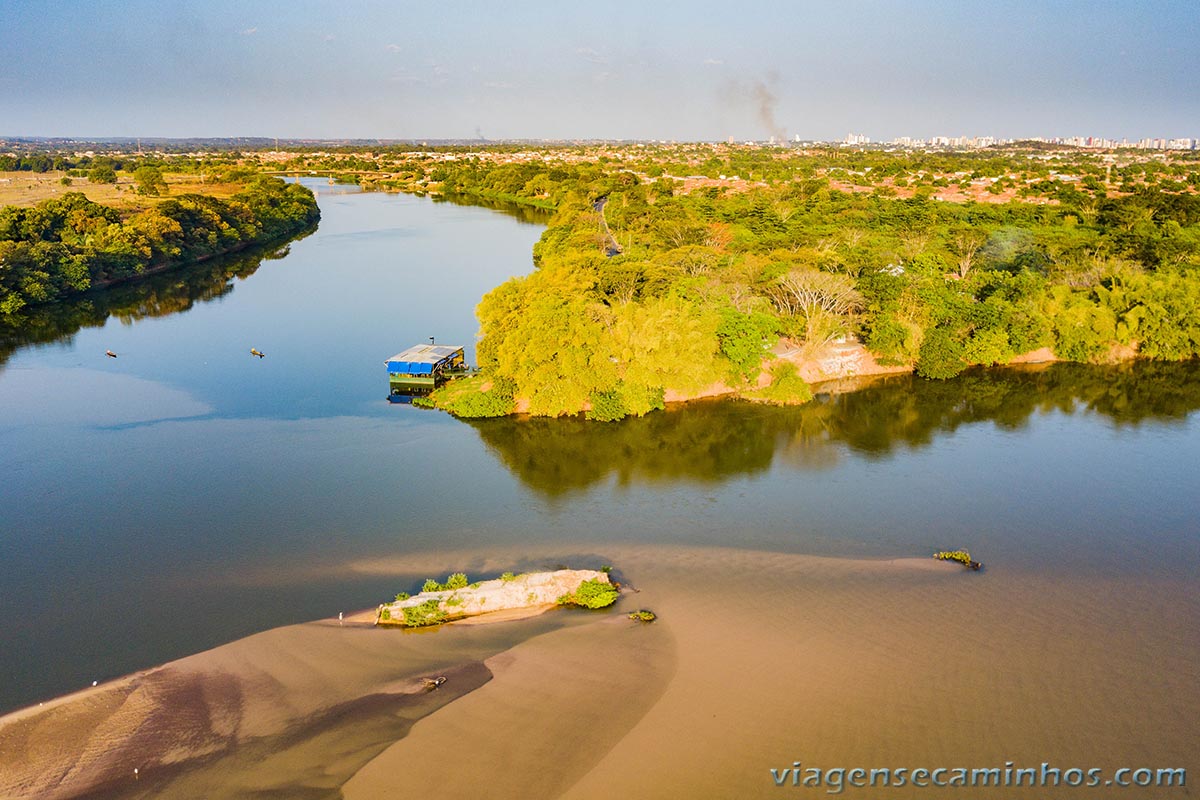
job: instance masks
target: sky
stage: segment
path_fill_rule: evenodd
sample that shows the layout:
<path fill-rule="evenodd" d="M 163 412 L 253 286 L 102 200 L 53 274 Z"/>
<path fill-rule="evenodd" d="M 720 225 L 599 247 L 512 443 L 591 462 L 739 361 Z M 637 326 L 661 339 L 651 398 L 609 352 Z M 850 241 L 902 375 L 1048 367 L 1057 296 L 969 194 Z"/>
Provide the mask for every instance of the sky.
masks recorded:
<path fill-rule="evenodd" d="M 334 0 L 92 0 L 0 1 L 0 135 L 89 137 L 476 138 L 739 140 L 780 136 L 837 140 L 854 131 L 879 140 L 940 135 L 1159 137 L 1200 137 L 1200 4 L 1199 0 L 1133 2 L 1057 0 L 873 0 L 672 2 L 665 0 L 578 2 L 438 2 Z"/>

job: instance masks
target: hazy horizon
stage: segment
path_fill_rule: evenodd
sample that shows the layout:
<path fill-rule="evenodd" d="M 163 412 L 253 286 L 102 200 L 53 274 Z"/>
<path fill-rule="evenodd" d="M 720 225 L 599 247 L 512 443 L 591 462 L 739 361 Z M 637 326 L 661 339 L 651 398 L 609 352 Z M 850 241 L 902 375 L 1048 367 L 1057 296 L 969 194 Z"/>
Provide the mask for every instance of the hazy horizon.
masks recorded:
<path fill-rule="evenodd" d="M 1013 0 L 1007 3 L 863 2 L 844 7 L 800 3 L 777 9 L 767 5 L 614 3 L 601 8 L 462 3 L 451 17 L 441 7 L 364 2 L 335 7 L 319 0 L 241 6 L 225 0 L 160 5 L 135 0 L 82 5 L 27 3 L 13 9 L 0 37 L 8 57 L 0 72 L 0 135 L 11 137 L 145 138 L 274 137 L 293 139 L 608 139 L 706 141 L 787 138 L 835 140 L 855 131 L 879 140 L 940 136 L 1163 138 L 1200 137 L 1200 111 L 1190 76 L 1200 52 L 1196 6 L 1167 0 L 1129 5 Z"/>

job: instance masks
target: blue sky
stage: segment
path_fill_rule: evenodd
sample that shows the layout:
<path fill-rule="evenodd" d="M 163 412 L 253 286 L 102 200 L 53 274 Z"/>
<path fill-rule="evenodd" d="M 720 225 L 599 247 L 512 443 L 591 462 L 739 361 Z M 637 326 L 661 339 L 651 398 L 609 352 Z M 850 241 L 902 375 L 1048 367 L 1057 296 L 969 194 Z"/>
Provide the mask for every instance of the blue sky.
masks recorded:
<path fill-rule="evenodd" d="M 305 0 L 258 2 L 144 0 L 31 2 L 2 0 L 5 21 L 0 33 L 0 136 L 236 136 L 395 138 L 635 138 L 684 139 L 764 138 L 774 131 L 809 138 L 839 138 L 854 130 L 878 139 L 906 135 L 1200 137 L 1200 2 L 1029 2 L 1022 0 L 779 2 L 430 3 Z"/>

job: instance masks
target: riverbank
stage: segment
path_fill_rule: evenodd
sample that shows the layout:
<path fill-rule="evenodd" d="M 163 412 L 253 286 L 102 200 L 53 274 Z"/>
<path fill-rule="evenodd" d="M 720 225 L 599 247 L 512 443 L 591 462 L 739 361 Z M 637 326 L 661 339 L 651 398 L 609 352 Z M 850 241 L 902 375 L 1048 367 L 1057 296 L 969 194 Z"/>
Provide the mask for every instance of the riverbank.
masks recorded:
<path fill-rule="evenodd" d="M 606 166 L 507 161 L 489 163 L 453 155 L 395 166 L 398 190 L 522 197 L 557 207 L 533 253 L 536 270 L 489 290 L 477 307 L 480 326 L 479 364 L 493 380 L 511 384 L 512 403 L 464 402 L 465 409 L 444 406 L 461 417 L 513 412 L 552 417 L 582 413 L 601 422 L 642 415 L 667 403 L 736 392 L 751 400 L 795 404 L 808 396 L 797 380 L 813 382 L 904 371 L 910 363 L 923 378 L 948 379 L 975 365 L 1006 364 L 1047 346 L 1063 360 L 1098 364 L 1139 351 L 1145 359 L 1180 360 L 1196 357 L 1194 248 L 1188 244 L 1169 257 L 1158 244 L 1175 229 L 1146 226 L 1131 236 L 1122 215 L 1148 213 L 1157 225 L 1190 229 L 1200 218 L 1195 200 L 1166 190 L 1105 200 L 1102 210 L 1076 196 L 1053 207 L 1019 201 L 963 207 L 930 201 L 924 191 L 909 199 L 840 191 L 823 181 L 762 181 L 740 193 L 721 186 L 687 188 L 664 175 Z M 760 366 L 761 343 L 783 336 L 814 343 L 847 332 L 857 334 L 870 352 L 801 355 L 798 379 L 776 372 L 765 387 L 759 366 L 787 368 L 791 359 Z M 856 364 L 817 364 L 823 356 Z M 1104 259 L 1090 258 L 1102 242 Z"/>
<path fill-rule="evenodd" d="M 668 390 L 663 393 L 663 405 L 676 406 L 691 402 L 721 398 L 734 398 L 775 405 L 797 405 L 808 401 L 815 394 L 841 394 L 867 388 L 875 379 L 916 374 L 914 364 L 884 364 L 860 343 L 851 339 L 829 342 L 818 348 L 806 348 L 788 340 L 781 340 L 763 363 L 763 369 L 751 387 L 734 387 L 720 380 L 692 391 Z M 475 384 L 453 386 L 420 403 L 466 418 L 529 415 L 531 406 L 528 397 L 497 396 L 493 391 L 495 383 L 477 378 Z M 1016 356 L 1005 363 L 983 368 L 1027 367 L 1064 362 L 1050 348 L 1046 347 Z M 1105 364 L 1130 363 L 1139 357 L 1134 347 L 1112 347 Z M 779 382 L 781 364 L 794 368 L 782 373 L 785 379 L 794 376 L 803 381 L 796 390 L 772 395 L 770 389 Z M 592 404 L 585 401 L 581 413 L 591 419 Z"/>
<path fill-rule="evenodd" d="M 0 285 L 0 317 L 20 324 L 19 312 L 131 281 L 239 252 L 253 246 L 280 242 L 316 225 L 321 217 L 314 195 L 305 187 L 272 178 L 259 178 L 228 199 L 199 194 L 187 194 L 163 199 L 158 204 L 127 217 L 114 208 L 95 203 L 80 192 L 69 192 L 31 208 L 4 207 L 4 224 L 0 234 L 0 259 L 7 267 Z"/>
<path fill-rule="evenodd" d="M 530 208 L 551 214 L 557 210 L 557 205 L 551 200 L 545 197 L 534 197 L 508 192 L 486 190 L 470 187 L 466 187 L 453 191 L 447 191 L 441 186 L 435 183 L 402 180 L 364 175 L 350 175 L 364 191 L 376 191 L 412 194 L 419 196 L 429 196 L 459 203 L 466 201 L 469 205 L 473 200 L 482 206 L 497 203 Z"/>
<path fill-rule="evenodd" d="M 1139 579 L 1023 572 L 990 559 L 986 574 L 926 558 L 871 560 L 813 557 L 727 548 L 620 545 L 605 549 L 638 592 L 609 612 L 559 611 L 525 621 L 409 633 L 321 621 L 266 632 L 114 683 L 49 711 L 0 719 L 0 784 L 6 797 L 71 797 L 89 776 L 105 776 L 105 797 L 237 797 L 256 792 L 380 799 L 415 795 L 610 798 L 614 785 L 633 797 L 775 796 L 771 768 L 936 766 L 1001 767 L 1005 764 L 1192 766 L 1189 732 L 1200 694 L 1189 667 L 1200 655 L 1200 602 L 1175 578 Z M 328 564 L 326 571 L 384 575 L 470 561 L 487 570 L 566 555 L 561 547 L 492 551 Z M 653 626 L 630 622 L 623 614 L 634 607 L 652 608 L 660 618 Z M 889 789 L 899 798 L 956 795 L 953 789 Z M 442 688 L 424 692 L 416 681 L 431 674 L 448 676 Z M 1038 796 L 1067 797 L 1072 790 L 1059 787 Z"/>

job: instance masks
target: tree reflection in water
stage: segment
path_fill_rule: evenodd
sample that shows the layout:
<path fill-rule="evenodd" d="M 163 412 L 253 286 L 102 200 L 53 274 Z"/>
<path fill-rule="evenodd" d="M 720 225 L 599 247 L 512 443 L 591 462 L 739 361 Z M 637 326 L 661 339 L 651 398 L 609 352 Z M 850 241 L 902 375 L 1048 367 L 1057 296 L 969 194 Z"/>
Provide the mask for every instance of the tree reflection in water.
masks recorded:
<path fill-rule="evenodd" d="M 726 400 L 705 401 L 614 423 L 597 423 L 578 418 L 510 418 L 470 421 L 488 448 L 527 486 L 546 496 L 562 495 L 614 477 L 620 483 L 674 481 L 716 483 L 769 470 L 777 457 L 811 470 L 834 465 L 845 448 L 871 458 L 882 458 L 902 448 L 919 449 L 964 425 L 989 422 L 1003 429 L 1021 429 L 1033 416 L 1052 412 L 1098 414 L 1120 426 L 1134 426 L 1150 421 L 1181 421 L 1200 406 L 1200 362 L 1164 362 L 1136 361 L 1113 366 L 1061 364 L 972 370 L 949 381 L 931 381 L 909 376 L 881 380 L 849 394 L 819 395 L 809 404 L 797 407 L 773 407 Z"/>
<path fill-rule="evenodd" d="M 0 370 L 14 353 L 25 346 L 70 340 L 81 328 L 102 326 L 112 316 L 127 324 L 140 319 L 166 316 L 187 311 L 195 305 L 224 297 L 234 290 L 233 278 L 244 279 L 255 273 L 264 261 L 281 259 L 288 255 L 290 244 L 315 232 L 315 227 L 282 244 L 276 243 L 268 247 L 249 249 L 236 255 L 224 257 L 150 276 L 137 281 L 95 291 L 67 300 L 24 309 L 19 314 L 8 317 L 0 316 Z"/>

